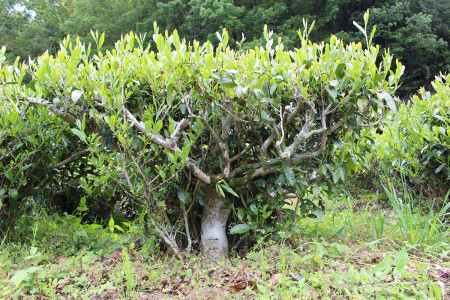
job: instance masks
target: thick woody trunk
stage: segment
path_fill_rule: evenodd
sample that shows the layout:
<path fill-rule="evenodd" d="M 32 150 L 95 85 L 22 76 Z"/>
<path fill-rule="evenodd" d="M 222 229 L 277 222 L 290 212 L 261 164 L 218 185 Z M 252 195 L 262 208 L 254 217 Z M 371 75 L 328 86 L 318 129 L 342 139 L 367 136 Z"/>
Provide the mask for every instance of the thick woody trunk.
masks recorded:
<path fill-rule="evenodd" d="M 201 226 L 201 237 L 203 254 L 207 257 L 213 260 L 221 260 L 224 258 L 229 258 L 229 248 L 226 233 L 226 229 L 227 221 L 232 209 L 224 207 L 226 200 L 217 193 L 215 187 L 203 186 L 205 204 Z"/>

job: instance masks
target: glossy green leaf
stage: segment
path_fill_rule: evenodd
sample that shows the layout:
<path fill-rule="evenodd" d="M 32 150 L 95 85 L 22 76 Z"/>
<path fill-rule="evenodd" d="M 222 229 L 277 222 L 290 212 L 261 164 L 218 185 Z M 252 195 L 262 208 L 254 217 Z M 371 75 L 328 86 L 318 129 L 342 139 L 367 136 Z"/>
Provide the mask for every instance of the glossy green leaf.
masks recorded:
<path fill-rule="evenodd" d="M 364 111 L 366 108 L 368 104 L 368 100 L 367 99 L 363 99 L 361 98 L 357 100 L 357 105 L 360 112 L 364 112 Z"/>
<path fill-rule="evenodd" d="M 220 84 L 226 88 L 233 88 L 237 86 L 237 85 L 232 78 L 225 76 L 227 77 L 222 77 L 218 79 L 219 84 Z"/>
<path fill-rule="evenodd" d="M 74 104 L 76 104 L 83 94 L 85 92 L 78 90 L 74 90 L 71 95 L 72 100 Z"/>
<path fill-rule="evenodd" d="M 82 140 L 84 141 L 85 139 L 86 141 L 86 137 L 84 133 L 78 129 L 76 128 L 74 128 L 73 127 L 72 132 Z"/>
<path fill-rule="evenodd" d="M 284 173 L 288 182 L 290 186 L 294 186 L 296 182 L 296 180 L 294 172 L 292 168 L 288 166 L 285 166 L 284 169 Z"/>
<path fill-rule="evenodd" d="M 169 85 L 168 85 L 167 89 L 167 93 L 166 97 L 167 105 L 172 106 L 173 98 L 173 90 L 174 88 L 172 84 L 171 84 Z"/>
<path fill-rule="evenodd" d="M 246 224 L 240 224 L 233 226 L 230 230 L 230 234 L 240 234 L 248 232 L 250 229 L 251 231 L 251 226 L 250 226 Z"/>
<path fill-rule="evenodd" d="M 185 191 L 181 190 L 177 190 L 177 194 L 178 198 L 181 202 L 185 204 L 186 202 L 186 195 Z"/>
<path fill-rule="evenodd" d="M 335 99 L 337 98 L 338 94 L 338 88 L 336 86 L 328 85 L 326 88 L 326 89 L 329 93 L 332 98 Z"/>
<path fill-rule="evenodd" d="M 346 64 L 344 63 L 340 63 L 336 68 L 336 72 L 335 70 L 336 76 L 337 78 L 342 79 L 345 75 Z"/>
<path fill-rule="evenodd" d="M 221 187 L 231 194 L 235 196 L 235 197 L 239 197 L 237 193 L 230 187 L 226 184 L 222 184 L 224 185 L 221 185 Z"/>
<path fill-rule="evenodd" d="M 154 124 L 153 129 L 153 134 L 156 135 L 159 133 L 163 126 L 163 122 L 160 120 L 159 120 Z"/>
<path fill-rule="evenodd" d="M 19 194 L 17 190 L 15 189 L 9 189 L 8 192 L 10 197 L 14 198 L 12 199 L 17 199 L 19 196 Z"/>

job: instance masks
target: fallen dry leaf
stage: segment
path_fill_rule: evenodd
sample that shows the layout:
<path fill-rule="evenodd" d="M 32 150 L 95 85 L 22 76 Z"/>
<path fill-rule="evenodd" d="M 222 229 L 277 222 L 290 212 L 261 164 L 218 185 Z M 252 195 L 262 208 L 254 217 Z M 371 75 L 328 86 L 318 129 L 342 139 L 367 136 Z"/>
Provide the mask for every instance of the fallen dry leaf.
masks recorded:
<path fill-rule="evenodd" d="M 281 276 L 281 274 L 274 274 L 271 279 L 269 279 L 267 283 L 271 285 L 274 285 L 278 283 L 278 280 Z"/>
<path fill-rule="evenodd" d="M 243 282 L 233 285 L 231 285 L 227 286 L 227 289 L 234 293 L 237 293 L 247 288 L 247 287 L 251 287 L 253 291 L 257 291 L 257 286 L 255 281 L 250 281 Z"/>
<path fill-rule="evenodd" d="M 432 264 L 432 267 L 435 269 L 430 272 L 430 275 L 436 279 L 443 280 L 446 282 L 450 281 L 450 268 L 441 266 L 436 264 Z"/>

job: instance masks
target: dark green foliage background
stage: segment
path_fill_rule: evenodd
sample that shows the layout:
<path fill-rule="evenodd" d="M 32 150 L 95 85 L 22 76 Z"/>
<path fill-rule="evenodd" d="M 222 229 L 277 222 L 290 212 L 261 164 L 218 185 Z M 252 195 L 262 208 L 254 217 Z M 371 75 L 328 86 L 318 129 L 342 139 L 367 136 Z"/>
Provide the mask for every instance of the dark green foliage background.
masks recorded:
<path fill-rule="evenodd" d="M 160 28 L 164 28 L 171 32 L 175 29 L 187 40 L 193 40 L 218 42 L 215 33 L 226 27 L 230 34 L 231 44 L 241 41 L 243 31 L 246 39 L 241 47 L 250 48 L 263 43 L 261 35 L 264 24 L 268 24 L 270 29 L 283 38 L 283 42 L 287 48 L 299 47 L 299 40 L 296 32 L 301 25 L 303 18 L 316 21 L 316 26 L 310 37 L 313 41 L 328 40 L 331 34 L 336 34 L 345 41 L 363 41 L 364 37 L 353 24 L 354 20 L 361 21 L 363 14 L 367 9 L 371 10 L 370 25 L 377 24 L 377 33 L 373 41 L 393 52 L 406 67 L 403 84 L 399 91 L 400 96 L 412 94 L 421 86 L 428 85 L 440 71 L 447 72 L 450 68 L 450 53 L 448 44 L 450 37 L 450 2 L 446 0 L 404 1 L 382 0 L 375 1 L 325 0 L 178 0 L 166 1 L 122 0 L 117 1 L 107 0 L 0 0 L 0 45 L 6 46 L 9 60 L 13 62 L 18 55 L 24 60 L 29 56 L 33 59 L 47 50 L 53 55 L 59 48 L 59 42 L 69 33 L 72 37 L 79 36 L 83 42 L 92 42 L 90 29 L 106 32 L 105 47 L 110 47 L 124 34 L 129 32 L 146 33 L 149 42 L 153 31 L 153 22 L 157 21 Z"/>

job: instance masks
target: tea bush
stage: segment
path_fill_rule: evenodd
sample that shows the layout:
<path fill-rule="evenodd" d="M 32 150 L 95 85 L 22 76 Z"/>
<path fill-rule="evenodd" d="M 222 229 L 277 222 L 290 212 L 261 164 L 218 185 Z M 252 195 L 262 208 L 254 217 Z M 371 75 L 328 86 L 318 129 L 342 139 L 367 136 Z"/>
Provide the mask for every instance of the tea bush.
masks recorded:
<path fill-rule="evenodd" d="M 413 96 L 408 103 L 401 105 L 397 114 L 391 116 L 386 124 L 383 134 L 376 138 L 374 146 L 374 155 L 379 162 L 385 175 L 390 168 L 404 173 L 409 184 L 416 189 L 416 193 L 430 197 L 445 197 L 450 185 L 450 79 L 450 75 L 435 78 L 432 84 L 435 92 L 426 91 L 423 87 L 417 95 Z"/>
<path fill-rule="evenodd" d="M 384 125 L 376 129 L 367 129 L 358 133 L 348 133 L 341 142 L 336 144 L 335 149 L 334 166 L 345 165 L 354 173 L 359 175 L 352 181 L 356 184 L 361 180 L 363 187 L 377 188 L 383 191 L 381 184 L 386 185 L 388 177 L 398 183 L 404 180 L 416 194 L 432 199 L 444 199 L 449 189 L 450 179 L 450 75 L 441 75 L 432 82 L 433 91 L 428 91 L 423 88 L 406 103 L 399 105 L 397 113 L 388 114 Z"/>

